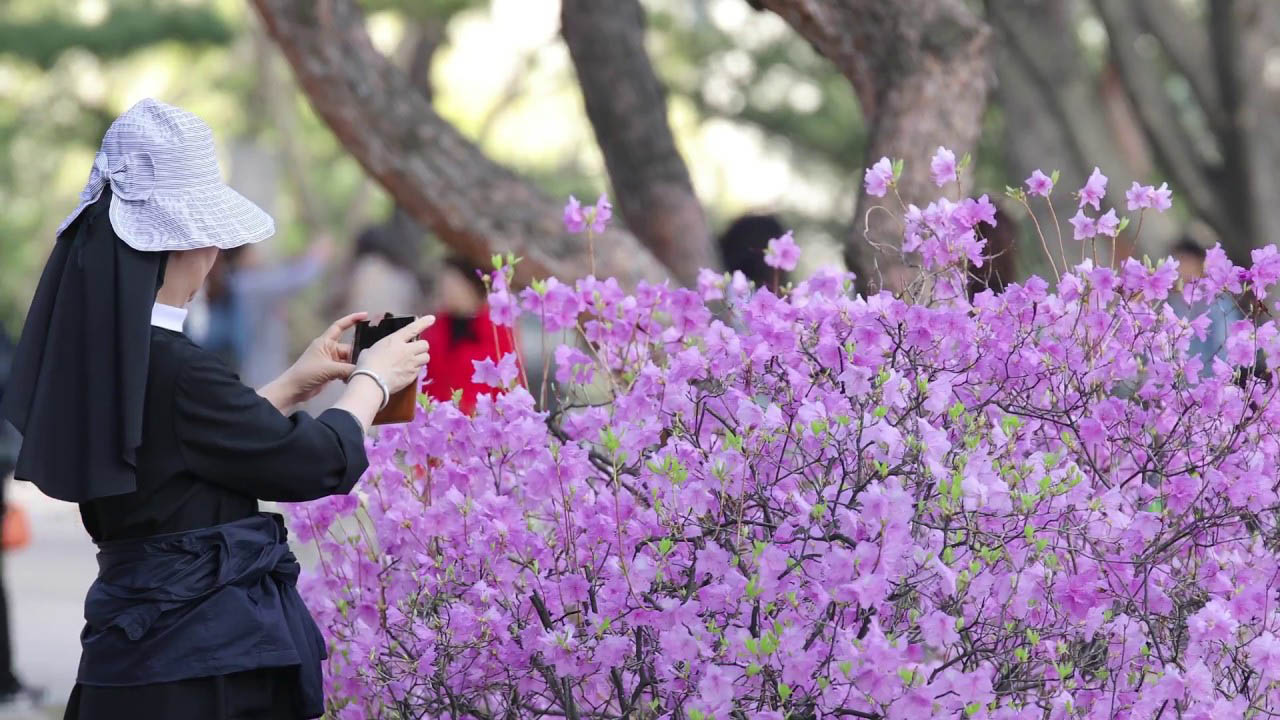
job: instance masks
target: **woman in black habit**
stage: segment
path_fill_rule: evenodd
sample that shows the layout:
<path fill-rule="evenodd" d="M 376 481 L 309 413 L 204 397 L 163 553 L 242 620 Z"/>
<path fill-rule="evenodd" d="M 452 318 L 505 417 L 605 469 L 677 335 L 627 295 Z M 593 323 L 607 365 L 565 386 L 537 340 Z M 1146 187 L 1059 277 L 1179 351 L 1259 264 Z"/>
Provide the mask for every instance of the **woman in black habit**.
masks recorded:
<path fill-rule="evenodd" d="M 181 332 L 187 303 L 200 287 L 220 250 L 262 240 L 275 232 L 271 217 L 222 184 L 210 130 L 199 118 L 177 108 L 145 99 L 115 121 L 107 132 L 77 210 L 63 223 L 30 309 L 0 411 L 25 435 L 15 473 L 52 497 L 78 503 L 85 526 L 98 547 L 99 573 L 86 598 L 81 663 L 65 717 L 72 720 L 235 720 L 318 717 L 324 712 L 320 664 L 326 653 L 322 637 L 294 587 L 298 571 L 280 515 L 258 512 L 258 500 L 303 501 L 348 492 L 366 468 L 363 434 L 391 393 L 415 381 L 428 359 L 428 346 L 416 337 L 432 320 L 425 317 L 361 354 L 359 368 L 349 364 L 351 350 L 337 339 L 363 315 L 347 316 L 330 327 L 283 376 L 258 391 L 245 387 L 216 357 L 191 343 Z M 289 411 L 333 380 L 349 380 L 345 392 L 333 407 L 314 417 Z"/>

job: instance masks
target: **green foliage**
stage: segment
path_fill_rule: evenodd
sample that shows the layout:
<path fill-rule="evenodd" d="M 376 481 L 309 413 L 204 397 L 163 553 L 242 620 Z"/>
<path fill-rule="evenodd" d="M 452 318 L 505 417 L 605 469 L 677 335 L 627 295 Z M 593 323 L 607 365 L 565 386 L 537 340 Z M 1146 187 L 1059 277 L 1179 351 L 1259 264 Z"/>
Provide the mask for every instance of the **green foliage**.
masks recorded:
<path fill-rule="evenodd" d="M 104 60 L 119 58 L 145 47 L 164 42 L 177 42 L 192 45 L 225 45 L 232 39 L 232 30 L 224 18 L 209 9 L 176 6 L 172 7 L 131 7 L 115 9 L 99 24 L 78 23 L 53 15 L 30 21 L 0 21 L 0 53 L 18 57 L 33 63 L 44 69 L 50 68 L 64 51 L 71 48 L 81 48 Z"/>

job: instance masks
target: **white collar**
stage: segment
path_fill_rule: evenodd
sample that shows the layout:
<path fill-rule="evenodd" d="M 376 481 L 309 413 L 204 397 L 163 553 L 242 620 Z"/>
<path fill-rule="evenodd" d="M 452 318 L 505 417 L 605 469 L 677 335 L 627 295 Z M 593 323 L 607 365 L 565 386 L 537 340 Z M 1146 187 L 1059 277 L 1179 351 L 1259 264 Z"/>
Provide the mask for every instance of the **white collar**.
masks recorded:
<path fill-rule="evenodd" d="M 172 306 L 160 303 L 154 303 L 152 312 L 151 325 L 176 332 L 182 332 L 184 323 L 188 313 L 187 309 Z"/>

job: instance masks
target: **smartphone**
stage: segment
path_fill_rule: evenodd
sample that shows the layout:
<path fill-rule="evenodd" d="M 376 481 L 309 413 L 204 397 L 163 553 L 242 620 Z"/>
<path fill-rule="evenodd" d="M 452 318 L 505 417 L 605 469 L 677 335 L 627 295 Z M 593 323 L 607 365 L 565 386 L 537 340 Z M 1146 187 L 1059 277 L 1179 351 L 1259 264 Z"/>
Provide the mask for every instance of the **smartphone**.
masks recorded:
<path fill-rule="evenodd" d="M 357 363 L 361 352 L 379 341 L 414 322 L 415 316 L 394 316 L 388 313 L 375 324 L 369 321 L 361 321 L 356 324 L 353 345 L 352 362 Z M 373 421 L 374 425 L 405 423 L 413 420 L 419 387 L 416 382 L 392 394 L 386 407 L 377 413 Z"/>

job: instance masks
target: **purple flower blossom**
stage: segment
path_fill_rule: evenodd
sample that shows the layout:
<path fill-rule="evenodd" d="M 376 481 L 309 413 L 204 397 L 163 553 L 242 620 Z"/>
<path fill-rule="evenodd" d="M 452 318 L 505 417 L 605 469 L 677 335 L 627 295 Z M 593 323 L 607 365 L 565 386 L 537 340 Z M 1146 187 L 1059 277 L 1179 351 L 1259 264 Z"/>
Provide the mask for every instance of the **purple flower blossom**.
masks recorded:
<path fill-rule="evenodd" d="M 579 234 L 589 229 L 594 234 L 598 235 L 604 232 L 612 216 L 612 206 L 605 194 L 601 194 L 593 207 L 583 208 L 578 200 L 571 194 L 563 212 L 563 220 L 566 231 L 572 234 Z"/>
<path fill-rule="evenodd" d="M 563 211 L 563 220 L 566 231 L 572 234 L 578 234 L 584 231 L 587 226 L 587 218 L 580 203 L 575 197 L 571 195 Z"/>
<path fill-rule="evenodd" d="M 957 173 L 956 158 L 954 152 L 944 147 L 939 147 L 931 160 L 931 176 L 936 185 L 940 187 L 957 180 Z"/>
<path fill-rule="evenodd" d="M 1075 240 L 1082 241 L 1095 237 L 1098 233 L 1096 220 L 1085 215 L 1084 210 L 1080 209 L 1068 222 L 1073 226 L 1074 230 L 1073 236 Z"/>
<path fill-rule="evenodd" d="M 598 234 L 603 233 L 612 217 L 612 206 L 605 194 L 601 194 L 598 199 L 591 214 L 590 227 L 593 233 Z"/>
<path fill-rule="evenodd" d="M 474 369 L 472 382 L 488 385 L 492 387 L 503 389 L 511 387 L 520 373 L 515 354 L 508 353 L 497 364 L 490 358 L 472 362 Z"/>
<path fill-rule="evenodd" d="M 1079 192 L 1079 205 L 1082 209 L 1086 205 L 1092 206 L 1095 211 L 1100 211 L 1100 202 L 1105 195 L 1108 183 L 1108 178 L 1100 172 L 1099 168 L 1095 167 L 1085 185 Z"/>
<path fill-rule="evenodd" d="M 1158 189 L 1153 186 L 1143 186 L 1135 181 L 1126 193 L 1127 206 L 1130 211 L 1146 209 L 1154 209 L 1159 212 L 1163 212 L 1171 208 L 1172 204 L 1171 198 L 1172 194 L 1168 187 L 1167 183 L 1162 183 Z"/>
<path fill-rule="evenodd" d="M 539 280 L 515 292 L 510 265 L 492 275 L 491 314 L 511 324 L 529 313 L 551 331 L 546 347 L 521 348 L 551 366 L 521 386 L 515 355 L 476 364 L 472 377 L 501 389 L 466 415 L 451 403 L 427 403 L 409 424 L 383 426 L 365 443 L 370 469 L 350 494 L 287 507 L 296 538 L 315 543 L 321 558 L 297 582 L 331 650 L 323 677 L 334 717 L 378 717 L 392 707 L 417 717 L 449 715 L 440 698 L 499 717 L 557 718 L 621 715 L 618 698 L 643 697 L 635 713 L 832 717 L 851 711 L 891 718 L 1151 718 L 1174 703 L 1185 718 L 1237 717 L 1248 707 L 1280 707 L 1280 608 L 1269 593 L 1280 565 L 1264 537 L 1279 524 L 1280 406 L 1264 382 L 1235 383 L 1261 357 L 1280 367 L 1280 326 L 1270 317 L 1209 322 L 1246 290 L 1262 292 L 1280 282 L 1280 251 L 1261 247 L 1243 269 L 1215 247 L 1183 306 L 1164 302 L 1178 279 L 1173 261 L 1079 262 L 1055 286 L 1036 276 L 966 301 L 965 272 L 984 258 L 974 227 L 989 217 L 989 199 L 938 200 L 907 209 L 903 224 L 931 282 L 927 296 L 852 293 L 847 274 L 827 270 L 786 289 L 752 291 L 742 277 L 702 272 L 697 289 L 641 282 L 631 291 L 613 279 Z M 1088 236 L 1118 231 L 1115 215 L 1076 216 Z M 1245 662 L 1257 674 L 1246 698 L 1237 688 Z M 1154 209 L 1165 202 L 1153 187 L 1134 196 Z M 1080 641 L 1106 649 L 1081 663 Z M 596 207 L 579 209 L 590 227 Z M 770 254 L 786 261 L 787 242 Z"/>
<path fill-rule="evenodd" d="M 764 261 L 766 265 L 787 272 L 795 271 L 801 252 L 794 240 L 792 232 L 788 231 L 780 237 L 769 241 L 765 255 Z"/>
<path fill-rule="evenodd" d="M 894 178 L 894 173 L 891 161 L 887 157 L 883 157 L 870 168 L 866 170 L 864 181 L 866 194 L 875 197 L 884 197 Z"/>
<path fill-rule="evenodd" d="M 1116 237 L 1119 231 L 1120 221 L 1116 214 L 1114 209 L 1112 208 L 1098 218 L 1096 222 L 1096 234 L 1112 238 Z"/>
<path fill-rule="evenodd" d="M 1025 182 L 1029 195 L 1030 194 L 1048 198 L 1053 189 L 1054 185 L 1053 180 L 1037 168 Z"/>

